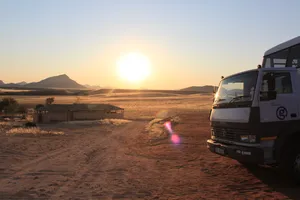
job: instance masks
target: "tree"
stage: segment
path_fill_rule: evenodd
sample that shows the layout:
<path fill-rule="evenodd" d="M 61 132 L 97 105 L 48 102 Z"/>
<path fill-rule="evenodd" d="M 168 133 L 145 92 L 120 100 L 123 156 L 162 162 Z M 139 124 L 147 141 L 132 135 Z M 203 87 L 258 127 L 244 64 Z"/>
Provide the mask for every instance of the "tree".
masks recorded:
<path fill-rule="evenodd" d="M 0 102 L 0 108 L 1 112 L 3 109 L 6 114 L 9 113 L 11 114 L 16 112 L 19 106 L 18 102 L 13 98 L 9 97 L 5 98 L 3 98 Z"/>
<path fill-rule="evenodd" d="M 54 97 L 50 97 L 52 98 L 47 98 L 45 101 L 46 106 L 47 105 L 51 105 L 54 101 L 55 100 Z"/>
<path fill-rule="evenodd" d="M 20 105 L 18 108 L 18 113 L 25 114 L 26 114 L 27 110 L 25 106 Z"/>
<path fill-rule="evenodd" d="M 35 110 L 39 110 L 37 109 L 41 108 L 45 106 L 42 104 L 38 104 L 35 106 Z"/>

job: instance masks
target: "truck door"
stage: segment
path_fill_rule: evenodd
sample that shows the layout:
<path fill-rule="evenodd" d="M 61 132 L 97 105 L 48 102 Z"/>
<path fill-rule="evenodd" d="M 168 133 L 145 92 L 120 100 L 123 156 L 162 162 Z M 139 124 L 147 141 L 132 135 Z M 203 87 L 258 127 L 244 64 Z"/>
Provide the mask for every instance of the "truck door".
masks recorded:
<path fill-rule="evenodd" d="M 275 122 L 284 121 L 295 120 L 299 119 L 299 115 L 298 110 L 296 99 L 295 89 L 292 84 L 291 73 L 286 71 L 276 71 L 272 72 L 264 72 L 262 79 L 261 91 L 260 100 L 260 122 Z M 268 92 L 273 90 L 277 91 L 276 98 L 266 98 Z"/>

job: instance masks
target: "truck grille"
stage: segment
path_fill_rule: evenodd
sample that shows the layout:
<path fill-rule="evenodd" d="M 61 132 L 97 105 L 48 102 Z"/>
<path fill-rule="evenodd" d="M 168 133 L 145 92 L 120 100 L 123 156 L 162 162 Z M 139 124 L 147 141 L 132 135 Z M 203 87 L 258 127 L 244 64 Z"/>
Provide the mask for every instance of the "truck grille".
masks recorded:
<path fill-rule="evenodd" d="M 245 135 L 249 134 L 249 131 L 247 130 L 238 129 L 226 128 L 219 127 L 216 127 L 212 128 L 213 135 L 217 138 L 225 139 L 235 141 L 239 141 L 240 139 L 240 135 Z"/>

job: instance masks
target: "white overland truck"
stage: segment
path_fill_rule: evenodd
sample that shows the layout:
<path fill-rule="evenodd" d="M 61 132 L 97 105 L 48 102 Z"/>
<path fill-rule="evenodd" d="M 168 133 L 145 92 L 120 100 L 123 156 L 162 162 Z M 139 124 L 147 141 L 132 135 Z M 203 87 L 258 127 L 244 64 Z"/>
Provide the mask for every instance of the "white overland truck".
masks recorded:
<path fill-rule="evenodd" d="M 207 142 L 207 146 L 210 151 L 214 153 L 232 158 L 246 165 L 251 164 L 277 166 L 300 183 L 300 67 L 300 36 L 276 46 L 265 52 L 262 65 L 255 69 L 231 75 L 222 79 L 218 87 L 210 113 L 211 137 Z"/>

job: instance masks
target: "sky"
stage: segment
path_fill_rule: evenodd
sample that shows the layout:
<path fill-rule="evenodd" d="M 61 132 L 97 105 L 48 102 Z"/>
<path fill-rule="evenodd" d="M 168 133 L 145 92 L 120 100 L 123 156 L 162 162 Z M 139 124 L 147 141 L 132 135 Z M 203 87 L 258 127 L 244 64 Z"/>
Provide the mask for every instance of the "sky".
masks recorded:
<path fill-rule="evenodd" d="M 80 0 L 0 0 L 0 79 L 7 83 L 24 81 L 29 82 L 38 81 L 47 77 L 62 74 L 66 74 L 81 84 L 99 85 L 103 87 L 129 88 L 166 89 L 179 89 L 191 86 L 212 85 L 218 85 L 221 76 L 225 76 L 238 72 L 254 68 L 261 63 L 264 52 L 274 46 L 299 35 L 300 1 L 254 0 L 250 1 L 242 0 L 180 0 L 108 0 Z M 143 81 L 136 83 L 132 83 L 123 79 L 118 76 L 116 63 L 120 56 L 132 52 L 138 52 L 144 55 L 151 61 L 151 74 Z"/>

